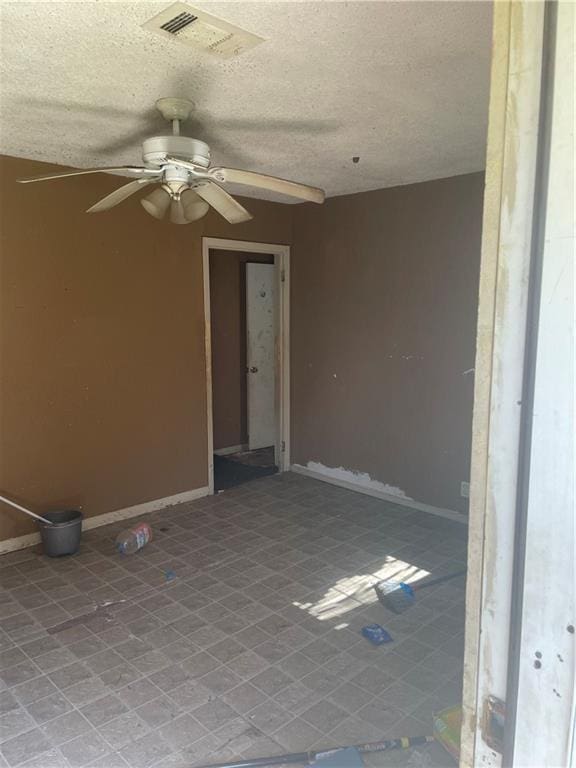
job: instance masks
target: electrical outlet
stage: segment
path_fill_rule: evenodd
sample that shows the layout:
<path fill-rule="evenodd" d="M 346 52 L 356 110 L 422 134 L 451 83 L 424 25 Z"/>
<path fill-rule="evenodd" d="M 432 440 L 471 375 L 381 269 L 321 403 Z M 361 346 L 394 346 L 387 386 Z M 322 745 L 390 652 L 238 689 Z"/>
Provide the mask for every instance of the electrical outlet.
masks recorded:
<path fill-rule="evenodd" d="M 465 498 L 469 498 L 470 494 L 470 483 L 466 481 L 461 481 L 460 488 L 460 493 L 461 497 Z"/>

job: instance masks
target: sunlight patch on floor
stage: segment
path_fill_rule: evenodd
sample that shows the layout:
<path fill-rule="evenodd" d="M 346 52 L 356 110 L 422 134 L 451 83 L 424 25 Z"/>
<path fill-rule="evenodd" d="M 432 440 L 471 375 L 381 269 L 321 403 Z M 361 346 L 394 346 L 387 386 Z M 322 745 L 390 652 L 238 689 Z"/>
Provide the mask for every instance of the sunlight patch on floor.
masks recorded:
<path fill-rule="evenodd" d="M 387 556 L 382 566 L 376 571 L 370 574 L 358 574 L 338 580 L 317 602 L 309 602 L 295 601 L 293 605 L 304 610 L 312 616 L 322 621 L 342 616 L 355 609 L 377 602 L 378 598 L 373 588 L 376 583 L 384 580 L 397 582 L 412 583 L 417 582 L 429 575 L 430 572 L 391 556 Z"/>

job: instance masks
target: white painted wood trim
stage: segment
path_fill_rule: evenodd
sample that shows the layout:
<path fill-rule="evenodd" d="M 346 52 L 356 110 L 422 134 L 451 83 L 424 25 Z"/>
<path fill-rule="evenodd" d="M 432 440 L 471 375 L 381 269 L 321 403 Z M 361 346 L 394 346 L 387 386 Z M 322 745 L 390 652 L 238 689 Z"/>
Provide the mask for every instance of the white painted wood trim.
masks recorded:
<path fill-rule="evenodd" d="M 467 517 L 456 511 L 437 507 L 419 502 L 408 498 L 386 493 L 377 489 L 367 487 L 359 483 L 345 480 L 341 480 L 319 470 L 313 470 L 298 464 L 293 464 L 290 469 L 294 472 L 315 479 L 350 490 L 413 509 L 426 512 L 452 520 L 463 524 L 467 524 Z"/>
<path fill-rule="evenodd" d="M 248 446 L 249 445 L 245 444 L 230 446 L 218 449 L 214 449 L 213 453 L 216 455 L 223 456 L 244 452 L 248 450 Z"/>
<path fill-rule="evenodd" d="M 512 604 L 522 608 L 513 615 L 511 651 L 516 653 L 518 667 L 508 679 L 506 727 L 513 736 L 513 750 L 507 764 L 515 766 L 576 766 L 576 690 L 576 649 L 573 636 L 567 629 L 576 613 L 576 552 L 574 484 L 575 303 L 575 159 L 574 144 L 575 4 L 566 0 L 546 6 L 545 61 L 541 149 L 538 177 L 540 183 L 535 210 L 538 221 L 537 239 L 534 244 L 536 265 L 541 258 L 541 280 L 534 283 L 539 295 L 533 314 L 535 338 L 531 339 L 533 387 L 531 427 L 523 433 L 529 449 L 529 477 L 524 476 L 524 533 L 518 536 L 517 565 L 524 565 L 517 574 Z M 507 705 L 517 692 L 515 707 Z M 541 667 L 534 666 L 537 658 L 542 658 Z"/>
<path fill-rule="evenodd" d="M 211 330 L 211 308 L 209 275 L 210 271 L 209 266 L 210 248 L 207 238 L 203 238 L 202 244 L 203 262 L 203 291 L 204 313 L 205 359 L 206 385 L 206 420 L 207 442 L 208 491 L 210 495 L 214 494 L 213 422 L 213 400 L 212 377 Z"/>
<path fill-rule="evenodd" d="M 199 499 L 209 494 L 209 490 L 207 486 L 146 502 L 83 519 L 82 530 L 91 530 L 108 524 L 158 511 L 165 508 Z M 40 543 L 40 533 L 34 533 L 5 540 L 0 542 L 0 555 L 32 546 Z"/>
<path fill-rule="evenodd" d="M 34 546 L 40 543 L 40 536 L 38 532 L 29 534 L 4 540 L 5 541 L 0 542 L 0 555 Z"/>
<path fill-rule="evenodd" d="M 276 268 L 278 284 L 278 336 L 279 340 L 278 359 L 278 383 L 277 410 L 278 432 L 275 450 L 276 461 L 281 472 L 290 470 L 290 348 L 289 334 L 290 312 L 290 246 L 284 245 L 216 238 L 202 237 L 205 338 L 207 424 L 208 480 L 209 493 L 214 494 L 213 401 L 212 392 L 211 346 L 210 282 L 209 277 L 209 258 L 211 249 L 258 253 L 273 255 Z"/>
<path fill-rule="evenodd" d="M 290 407 L 291 400 L 290 389 L 290 247 L 286 247 L 274 257 L 277 264 L 277 276 L 279 283 L 278 294 L 280 298 L 279 309 L 279 373 L 278 377 L 279 389 L 279 444 L 277 448 L 279 455 L 278 465 L 280 471 L 289 471 L 291 463 Z"/>
<path fill-rule="evenodd" d="M 480 646 L 480 622 L 482 591 L 485 511 L 487 486 L 490 396 L 499 239 L 499 226 L 502 191 L 502 166 L 504 157 L 511 7 L 509 1 L 493 5 L 493 22 L 491 76 L 485 183 L 483 206 L 483 221 L 476 344 L 469 515 L 468 570 L 466 591 L 465 642 L 463 685 L 463 722 L 461 732 L 460 768 L 469 768 L 474 764 L 477 732 L 477 707 L 482 705 L 477 696 Z"/>

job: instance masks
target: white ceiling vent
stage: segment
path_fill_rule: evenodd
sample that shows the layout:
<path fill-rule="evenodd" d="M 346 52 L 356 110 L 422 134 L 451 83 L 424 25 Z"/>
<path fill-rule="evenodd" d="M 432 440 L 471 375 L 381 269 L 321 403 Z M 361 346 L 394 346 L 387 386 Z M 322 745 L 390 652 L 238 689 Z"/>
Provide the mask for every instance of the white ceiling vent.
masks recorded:
<path fill-rule="evenodd" d="M 177 2 L 170 6 L 142 25 L 143 28 L 194 47 L 206 50 L 222 58 L 232 58 L 264 41 L 262 38 L 237 27 L 212 15 L 183 3 Z"/>

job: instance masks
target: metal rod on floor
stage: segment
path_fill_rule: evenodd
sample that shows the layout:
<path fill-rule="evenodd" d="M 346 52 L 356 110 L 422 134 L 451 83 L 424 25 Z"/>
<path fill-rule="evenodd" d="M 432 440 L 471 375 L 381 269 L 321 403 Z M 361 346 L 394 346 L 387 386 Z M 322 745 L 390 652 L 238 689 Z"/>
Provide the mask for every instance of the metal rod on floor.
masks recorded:
<path fill-rule="evenodd" d="M 421 737 L 406 737 L 363 744 L 346 747 L 342 746 L 324 750 L 303 752 L 251 759 L 247 760 L 214 764 L 200 766 L 197 768 L 263 768 L 267 766 L 290 764 L 298 764 L 311 765 L 317 760 L 325 759 L 347 749 L 356 749 L 359 754 L 366 754 L 386 751 L 394 749 L 404 749 L 433 742 L 434 738 L 429 736 Z"/>

